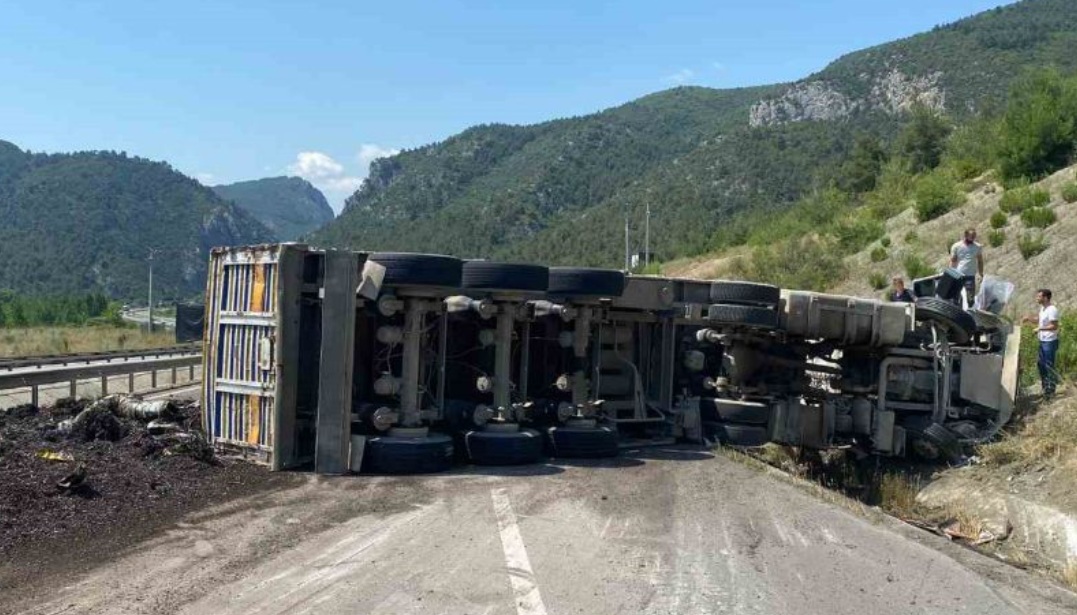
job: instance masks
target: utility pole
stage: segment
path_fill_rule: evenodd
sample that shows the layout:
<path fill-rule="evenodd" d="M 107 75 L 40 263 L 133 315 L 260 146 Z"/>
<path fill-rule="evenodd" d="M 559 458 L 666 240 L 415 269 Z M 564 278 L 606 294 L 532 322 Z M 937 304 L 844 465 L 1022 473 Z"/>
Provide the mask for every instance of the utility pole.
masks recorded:
<path fill-rule="evenodd" d="M 153 311 L 153 263 L 157 250 L 152 247 L 149 251 L 148 260 L 149 268 L 148 291 L 148 329 L 151 334 L 154 330 Z"/>
<path fill-rule="evenodd" d="M 627 214 L 625 218 L 624 235 L 624 271 L 630 271 L 631 267 L 631 263 L 629 239 L 629 219 Z"/>
<path fill-rule="evenodd" d="M 649 268 L 650 260 L 649 237 L 650 206 L 648 201 L 646 205 L 645 222 L 645 235 L 644 258 L 644 266 Z"/>

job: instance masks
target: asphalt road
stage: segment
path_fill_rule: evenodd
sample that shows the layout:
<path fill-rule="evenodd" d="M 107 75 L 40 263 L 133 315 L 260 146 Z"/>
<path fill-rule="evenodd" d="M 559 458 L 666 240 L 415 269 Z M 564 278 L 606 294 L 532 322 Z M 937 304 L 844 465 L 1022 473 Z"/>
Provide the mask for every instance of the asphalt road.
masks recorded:
<path fill-rule="evenodd" d="M 296 485 L 195 515 L 146 544 L 131 547 L 66 587 L 50 586 L 18 596 L 0 596 L 0 608 L 22 613 L 184 613 L 193 615 L 422 613 L 524 615 L 646 613 L 870 614 L 949 613 L 992 614 L 1077 612 L 1077 597 L 1042 578 L 1015 569 L 891 520 L 874 519 L 819 499 L 804 488 L 726 458 L 695 450 L 646 450 L 612 463 L 544 466 L 505 471 L 468 471 L 430 477 L 296 477 Z"/>
<path fill-rule="evenodd" d="M 145 326 L 149 324 L 149 312 L 148 308 L 131 308 L 123 312 L 121 316 L 125 320 L 137 324 Z M 170 316 L 154 315 L 154 321 L 155 327 L 162 327 L 170 329 L 175 329 L 175 316 Z"/>

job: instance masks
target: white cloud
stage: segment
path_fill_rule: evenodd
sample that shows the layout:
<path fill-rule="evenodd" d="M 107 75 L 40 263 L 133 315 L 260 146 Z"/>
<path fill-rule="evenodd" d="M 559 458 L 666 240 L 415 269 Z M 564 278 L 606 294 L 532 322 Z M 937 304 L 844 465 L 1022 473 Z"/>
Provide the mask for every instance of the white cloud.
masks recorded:
<path fill-rule="evenodd" d="M 295 161 L 287 167 L 287 173 L 304 178 L 323 192 L 333 209 L 338 213 L 342 210 L 344 200 L 358 189 L 369 172 L 370 163 L 376 159 L 400 153 L 397 149 L 370 143 L 361 145 L 356 156 L 356 168 L 350 169 L 327 154 L 315 151 L 306 151 L 298 153 Z"/>
<path fill-rule="evenodd" d="M 695 76 L 695 71 L 689 68 L 682 68 L 677 71 L 664 77 L 664 80 L 676 84 L 682 84 L 692 80 Z"/>
<path fill-rule="evenodd" d="M 210 186 L 216 183 L 214 174 L 205 172 L 200 172 L 195 174 L 195 179 L 205 186 Z"/>
<path fill-rule="evenodd" d="M 712 63 L 712 68 L 719 72 L 725 72 L 728 68 L 721 62 L 716 61 Z"/>
<path fill-rule="evenodd" d="M 297 156 L 296 161 L 288 167 L 288 171 L 310 181 L 339 177 L 344 174 L 344 167 L 328 155 L 320 152 L 300 152 Z"/>
<path fill-rule="evenodd" d="M 358 159 L 360 166 L 363 170 L 364 176 L 369 172 L 369 166 L 375 159 L 382 158 L 398 154 L 401 150 L 394 148 L 388 148 L 375 144 L 361 144 Z"/>

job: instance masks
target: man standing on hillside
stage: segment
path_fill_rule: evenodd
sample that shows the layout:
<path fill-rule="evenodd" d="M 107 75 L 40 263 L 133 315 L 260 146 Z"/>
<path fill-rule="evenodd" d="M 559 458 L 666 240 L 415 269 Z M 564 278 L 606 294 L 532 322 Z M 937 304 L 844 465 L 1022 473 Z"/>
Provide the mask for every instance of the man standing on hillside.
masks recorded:
<path fill-rule="evenodd" d="M 967 228 L 964 233 L 964 238 L 952 245 L 950 252 L 950 267 L 960 272 L 966 295 L 966 309 L 971 308 L 975 301 L 977 281 L 977 275 L 982 279 L 984 272 L 984 263 L 982 249 L 982 245 L 976 242 L 977 233 L 975 228 Z"/>
<path fill-rule="evenodd" d="M 1045 398 L 1053 397 L 1057 383 L 1057 372 L 1055 366 L 1056 358 L 1059 346 L 1059 313 L 1057 307 L 1052 304 L 1052 291 L 1048 289 L 1040 289 L 1036 295 L 1036 303 L 1040 306 L 1038 318 L 1031 316 L 1026 316 L 1022 321 L 1031 324 L 1037 324 L 1035 331 L 1039 340 L 1038 369 L 1041 379 L 1043 394 Z"/>

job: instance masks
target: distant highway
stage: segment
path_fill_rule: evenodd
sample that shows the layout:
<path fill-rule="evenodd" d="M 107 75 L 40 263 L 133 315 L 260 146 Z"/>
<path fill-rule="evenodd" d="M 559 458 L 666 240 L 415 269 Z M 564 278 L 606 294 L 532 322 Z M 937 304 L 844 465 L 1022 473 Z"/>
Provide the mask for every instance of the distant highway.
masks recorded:
<path fill-rule="evenodd" d="M 149 312 L 148 308 L 131 308 L 123 311 L 121 315 L 124 320 L 130 322 L 143 326 L 148 325 L 149 319 Z M 153 319 L 155 326 L 161 326 L 171 329 L 175 328 L 175 316 L 167 316 L 155 315 Z"/>

